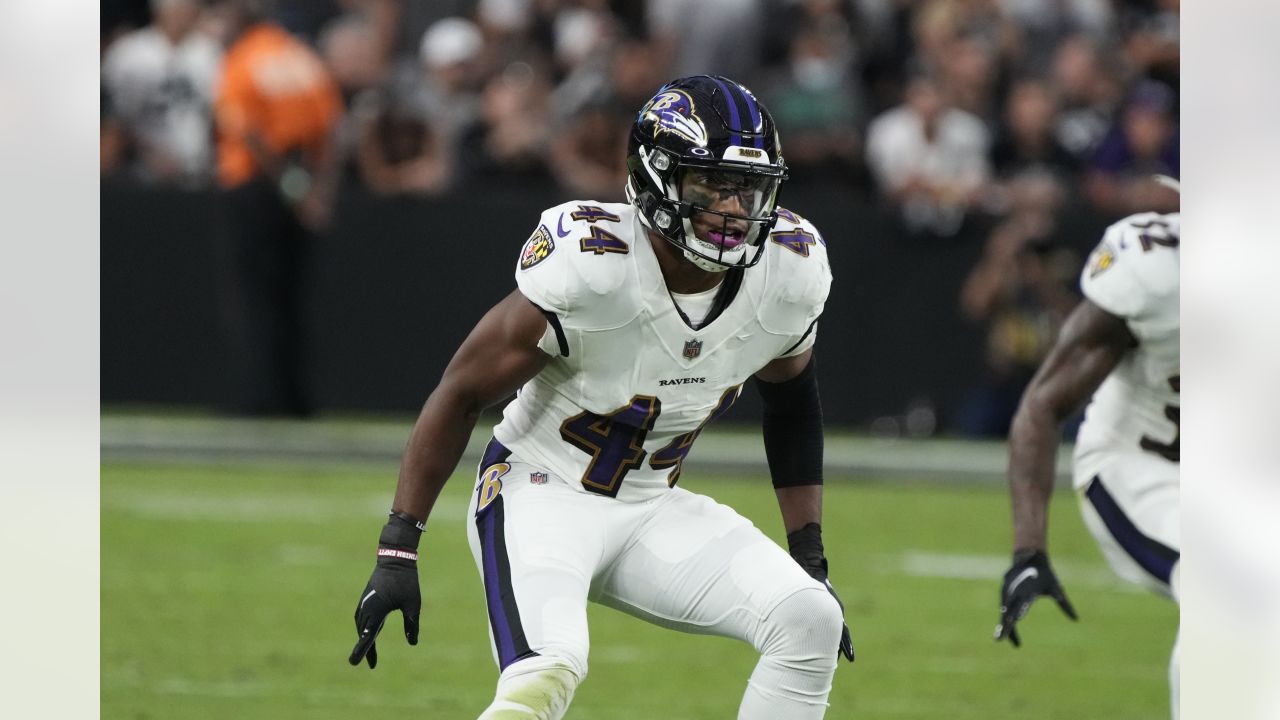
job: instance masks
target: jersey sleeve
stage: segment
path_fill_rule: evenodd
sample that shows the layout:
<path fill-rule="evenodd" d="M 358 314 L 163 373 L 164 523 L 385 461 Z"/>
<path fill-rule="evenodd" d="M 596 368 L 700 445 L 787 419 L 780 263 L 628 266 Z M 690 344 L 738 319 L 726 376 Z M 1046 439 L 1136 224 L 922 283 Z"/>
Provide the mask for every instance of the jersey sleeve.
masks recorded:
<path fill-rule="evenodd" d="M 1085 297 L 1109 313 L 1127 319 L 1137 318 L 1153 311 L 1151 304 L 1160 301 L 1152 286 L 1152 278 L 1146 277 L 1157 269 L 1150 254 L 1154 238 L 1159 238 L 1161 216 L 1154 213 L 1143 213 L 1128 217 L 1110 226 L 1090 255 L 1081 274 L 1081 290 Z"/>
<path fill-rule="evenodd" d="M 573 220 L 573 204 L 552 207 L 543 213 L 538 224 L 522 247 L 515 267 L 515 277 L 519 291 L 531 302 L 547 313 L 554 315 L 562 333 L 584 330 L 605 329 L 623 324 L 633 318 L 640 308 L 635 291 L 638 283 L 626 281 L 634 272 L 627 243 L 617 236 L 608 236 L 618 243 L 618 252 L 595 253 L 593 246 L 583 250 L 581 238 L 592 237 L 592 221 Z M 550 348 L 553 339 L 544 337 L 544 345 Z M 623 220 L 619 215 L 608 215 L 615 221 Z"/>
<path fill-rule="evenodd" d="M 521 248 L 515 274 L 518 288 L 525 297 L 544 311 L 563 316 L 568 315 L 571 305 L 567 283 L 568 263 L 564 261 L 564 251 L 558 248 L 546 223 L 545 212 L 542 220 Z"/>
<path fill-rule="evenodd" d="M 784 209 L 779 209 L 779 222 L 766 241 L 766 246 L 770 290 L 761 311 L 761 322 L 765 330 L 782 336 L 782 346 L 778 357 L 789 357 L 800 354 L 812 347 L 816 339 L 819 318 L 824 310 L 832 280 L 825 239 L 812 223 Z"/>

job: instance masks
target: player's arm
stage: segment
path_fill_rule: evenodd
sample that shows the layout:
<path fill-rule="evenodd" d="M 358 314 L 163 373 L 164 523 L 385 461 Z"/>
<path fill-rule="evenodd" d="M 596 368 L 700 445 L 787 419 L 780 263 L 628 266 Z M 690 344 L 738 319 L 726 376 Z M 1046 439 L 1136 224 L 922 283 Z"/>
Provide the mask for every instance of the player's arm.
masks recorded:
<path fill-rule="evenodd" d="M 548 325 L 543 313 L 516 290 L 490 310 L 480 321 L 457 351 L 446 368 L 440 381 L 425 403 L 411 434 L 404 453 L 392 510 L 404 513 L 425 522 L 442 487 L 457 465 L 481 411 L 508 397 L 544 368 L 550 357 L 537 346 Z"/>
<path fill-rule="evenodd" d="M 1056 342 L 1024 392 L 1010 431 L 1008 477 L 1012 506 L 1014 532 L 1012 565 L 1003 578 L 1001 594 L 1001 619 L 995 634 L 997 640 L 1007 638 L 1016 646 L 1021 644 L 1015 625 L 1042 594 L 1053 597 L 1068 616 L 1075 620 L 1076 614 L 1050 567 L 1047 551 L 1047 510 L 1054 485 L 1056 457 L 1063 423 L 1082 407 L 1136 342 L 1125 321 L 1087 299 L 1080 302 L 1067 319 Z"/>
<path fill-rule="evenodd" d="M 1013 507 L 1014 549 L 1044 550 L 1046 546 L 1047 510 L 1054 482 L 1056 456 L 1063 423 L 1078 411 L 1137 342 L 1123 319 L 1110 313 L 1087 299 L 1080 302 L 1067 319 L 1056 342 L 1026 389 L 1012 423 L 1009 439 L 1008 478 Z"/>
<path fill-rule="evenodd" d="M 755 374 L 756 383 L 764 404 L 763 431 L 766 454 L 792 557 L 813 577 L 822 583 L 839 600 L 828 578 L 828 564 L 823 546 L 821 525 L 822 503 L 823 422 L 812 347 L 793 356 L 775 359 Z M 847 624 L 843 629 L 838 651 L 852 661 L 854 653 Z"/>
<path fill-rule="evenodd" d="M 548 324 L 543 314 L 518 291 L 513 291 L 482 318 L 455 354 L 421 411 L 404 451 L 398 483 L 389 519 L 380 536 L 377 564 L 354 614 L 359 638 L 348 660 L 354 665 L 367 658 L 370 668 L 376 667 L 376 638 L 388 613 L 399 608 L 404 616 L 406 638 L 411 645 L 417 642 L 420 597 L 416 565 L 418 540 L 440 491 L 458 463 L 481 411 L 505 398 L 538 373 L 550 359 L 537 345 Z"/>
<path fill-rule="evenodd" d="M 821 522 L 823 429 L 821 409 L 813 363 L 812 348 L 798 355 L 775 359 L 754 375 L 764 403 L 763 429 L 766 453 L 785 528 L 789 534 L 809 524 Z"/>

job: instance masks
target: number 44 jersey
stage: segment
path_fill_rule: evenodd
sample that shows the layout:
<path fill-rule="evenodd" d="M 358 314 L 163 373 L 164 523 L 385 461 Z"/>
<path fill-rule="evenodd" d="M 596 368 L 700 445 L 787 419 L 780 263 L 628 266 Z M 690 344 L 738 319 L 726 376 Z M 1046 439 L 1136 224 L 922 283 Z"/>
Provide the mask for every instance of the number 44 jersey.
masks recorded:
<path fill-rule="evenodd" d="M 1175 463 L 1179 462 L 1179 399 L 1180 379 L 1179 266 L 1180 214 L 1135 214 L 1111 226 L 1090 257 L 1082 274 L 1082 290 L 1087 298 L 1106 311 L 1124 319 L 1139 343 L 1104 381 L 1092 398 L 1076 442 L 1076 486 L 1088 482 L 1114 453 L 1137 453 Z"/>
<path fill-rule="evenodd" d="M 548 328 L 540 346 L 554 359 L 520 390 L 493 434 L 523 462 L 543 466 L 559 479 L 580 490 L 631 502 L 648 499 L 677 483 L 683 461 L 703 428 L 730 408 L 747 379 L 771 360 L 803 352 L 812 345 L 831 279 L 824 240 L 812 224 L 781 208 L 778 223 L 763 244 L 761 261 L 754 267 L 725 272 L 717 304 L 723 309 L 697 330 L 688 324 L 667 290 L 650 238 L 631 204 L 571 202 L 548 209 L 522 250 L 515 273 L 520 292 L 548 315 Z"/>

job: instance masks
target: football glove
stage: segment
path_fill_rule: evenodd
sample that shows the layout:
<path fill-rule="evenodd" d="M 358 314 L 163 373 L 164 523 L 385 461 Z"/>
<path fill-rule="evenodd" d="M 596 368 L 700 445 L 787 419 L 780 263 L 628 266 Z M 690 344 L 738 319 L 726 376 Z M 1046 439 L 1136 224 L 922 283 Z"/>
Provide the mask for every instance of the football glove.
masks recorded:
<path fill-rule="evenodd" d="M 422 525 L 402 513 L 392 513 L 380 536 L 375 568 L 360 597 L 354 616 L 358 638 L 349 658 L 350 665 L 358 665 L 363 658 L 372 670 L 377 664 L 376 639 L 388 615 L 395 610 L 402 611 L 405 636 L 410 645 L 417 645 L 421 602 L 416 560 Z"/>
<path fill-rule="evenodd" d="M 1015 624 L 1025 616 L 1033 602 L 1040 596 L 1052 597 L 1064 613 L 1073 621 L 1079 618 L 1065 594 L 1050 565 L 1047 554 L 1044 550 L 1023 549 L 1014 553 L 1012 566 L 1004 576 L 1001 592 L 1001 617 L 994 634 L 994 640 L 1009 639 L 1016 648 L 1022 645 Z"/>
<path fill-rule="evenodd" d="M 821 526 L 814 521 L 787 535 L 789 551 L 794 560 L 812 577 L 822 583 L 838 603 L 843 614 L 844 606 L 828 578 L 828 563 L 825 557 L 821 536 Z M 843 627 L 837 655 L 843 655 L 852 663 L 855 659 L 855 654 L 847 621 Z"/>

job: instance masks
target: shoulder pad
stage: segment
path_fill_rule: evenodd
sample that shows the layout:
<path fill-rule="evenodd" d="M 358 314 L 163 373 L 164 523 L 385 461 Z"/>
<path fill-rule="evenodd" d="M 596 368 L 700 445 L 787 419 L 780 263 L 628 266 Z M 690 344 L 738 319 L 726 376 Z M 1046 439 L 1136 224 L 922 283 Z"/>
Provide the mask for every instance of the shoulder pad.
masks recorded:
<path fill-rule="evenodd" d="M 522 294 L 539 307 L 557 314 L 566 328 L 603 329 L 624 324 L 637 315 L 642 307 L 632 244 L 634 240 L 634 211 L 629 204 L 576 201 L 555 206 L 543 212 L 539 224 L 521 249 L 515 272 L 517 284 Z"/>
<path fill-rule="evenodd" d="M 769 332 L 800 336 L 822 312 L 832 280 L 825 239 L 811 222 L 783 208 L 778 209 L 779 218 L 762 251 L 765 255 L 761 263 L 765 274 L 765 287 L 759 315 L 762 326 Z"/>
<path fill-rule="evenodd" d="M 1176 213 L 1167 215 L 1149 212 L 1129 216 L 1109 227 L 1089 257 L 1081 274 L 1081 290 L 1087 298 L 1107 311 L 1120 317 L 1133 318 L 1144 314 L 1176 297 L 1179 289 L 1180 215 Z"/>

